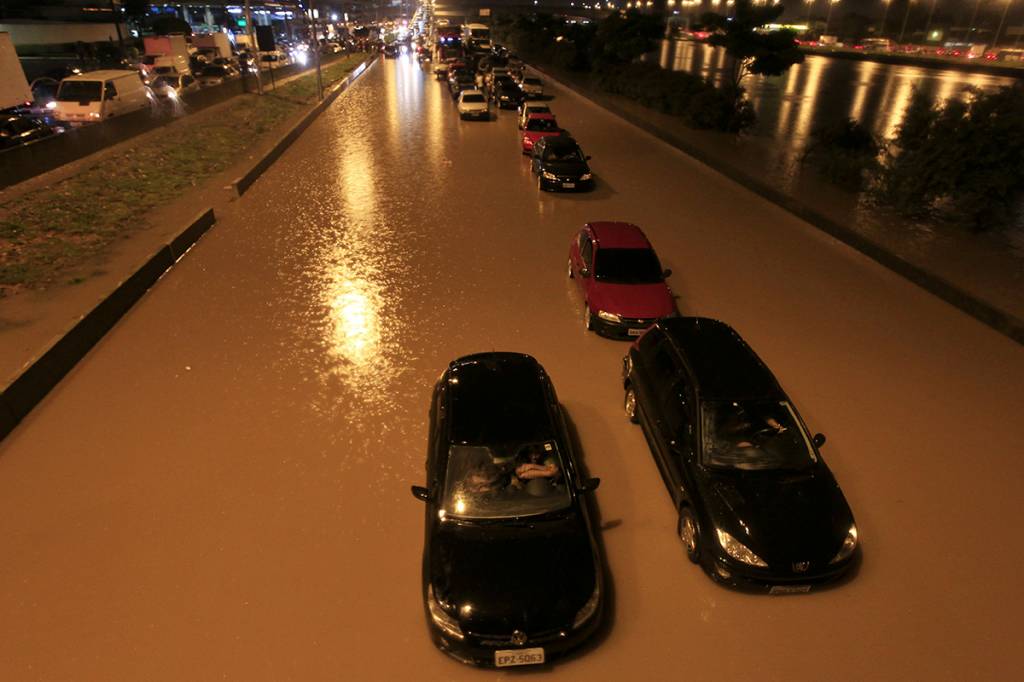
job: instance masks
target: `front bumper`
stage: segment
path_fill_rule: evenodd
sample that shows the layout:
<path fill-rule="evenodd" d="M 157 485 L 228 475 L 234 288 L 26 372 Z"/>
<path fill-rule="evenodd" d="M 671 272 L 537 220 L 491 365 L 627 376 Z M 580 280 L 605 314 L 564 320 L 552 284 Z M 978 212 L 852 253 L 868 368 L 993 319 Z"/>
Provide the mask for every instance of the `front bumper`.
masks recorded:
<path fill-rule="evenodd" d="M 655 323 L 660 318 L 622 318 L 621 322 L 617 323 L 602 319 L 594 311 L 593 316 L 593 330 L 601 336 L 617 339 L 634 340 L 645 330 Z"/>
<path fill-rule="evenodd" d="M 551 180 L 540 176 L 540 185 L 542 190 L 549 191 L 563 191 L 567 192 L 580 191 L 589 191 L 593 189 L 594 185 L 593 179 L 583 180 L 578 178 L 564 177 L 559 177 L 555 180 Z M 566 187 L 566 184 L 571 184 L 573 187 Z"/>
<path fill-rule="evenodd" d="M 501 650 L 529 649 L 543 646 L 545 657 L 545 664 L 560 657 L 578 647 L 595 634 L 603 620 L 603 603 L 591 619 L 577 630 L 568 629 L 543 633 L 531 637 L 521 645 L 512 644 L 510 635 L 484 635 L 467 633 L 464 640 L 459 640 L 442 632 L 428 620 L 432 641 L 443 652 L 461 662 L 479 667 L 495 667 L 495 652 Z"/>
<path fill-rule="evenodd" d="M 803 573 L 775 570 L 771 568 L 758 568 L 716 555 L 712 559 L 702 562 L 702 566 L 707 574 L 717 583 L 743 591 L 775 594 L 798 593 L 807 592 L 813 589 L 840 579 L 850 570 L 859 556 L 858 550 L 847 560 L 834 565 L 811 566 Z"/>

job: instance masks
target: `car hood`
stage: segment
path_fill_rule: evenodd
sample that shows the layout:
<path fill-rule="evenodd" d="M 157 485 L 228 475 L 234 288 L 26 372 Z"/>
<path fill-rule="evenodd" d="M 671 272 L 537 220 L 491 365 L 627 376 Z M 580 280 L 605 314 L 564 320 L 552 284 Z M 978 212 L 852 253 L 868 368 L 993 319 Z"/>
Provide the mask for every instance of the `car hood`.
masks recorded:
<path fill-rule="evenodd" d="M 853 521 L 852 513 L 842 493 L 830 472 L 825 467 L 814 467 L 805 471 L 745 472 L 714 474 L 709 478 L 708 504 L 712 522 L 746 545 L 772 567 L 785 570 L 794 563 L 807 561 L 816 566 L 825 566 L 836 555 Z M 710 537 L 711 542 L 717 542 L 717 538 Z"/>
<path fill-rule="evenodd" d="M 649 284 L 621 284 L 602 282 L 594 280 L 589 293 L 589 307 L 594 311 L 601 310 L 632 318 L 659 318 L 675 313 L 675 304 L 668 286 L 664 282 Z"/>
<path fill-rule="evenodd" d="M 585 173 L 590 173 L 589 166 L 584 162 L 579 161 L 575 162 L 570 161 L 568 162 L 544 162 L 541 166 L 541 172 L 545 171 L 553 173 L 557 175 L 577 177 Z"/>
<path fill-rule="evenodd" d="M 450 606 L 463 631 L 478 634 L 507 635 L 518 629 L 530 635 L 570 627 L 576 614 L 591 596 L 597 580 L 594 555 L 586 529 L 576 516 L 561 520 L 539 522 L 531 526 L 511 527 L 492 525 L 470 526 L 443 523 L 435 536 L 432 547 L 429 578 L 439 599 Z"/>

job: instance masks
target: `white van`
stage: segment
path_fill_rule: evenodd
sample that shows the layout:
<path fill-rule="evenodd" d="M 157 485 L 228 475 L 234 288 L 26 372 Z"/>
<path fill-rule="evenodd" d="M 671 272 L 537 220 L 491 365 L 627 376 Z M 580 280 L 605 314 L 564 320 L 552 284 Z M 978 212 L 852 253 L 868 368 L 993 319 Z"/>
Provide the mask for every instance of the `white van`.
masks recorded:
<path fill-rule="evenodd" d="M 76 125 L 97 122 L 112 117 L 143 109 L 150 105 L 152 94 L 142 81 L 138 71 L 120 70 L 101 70 L 68 77 L 61 81 L 52 109 L 54 117 L 59 121 Z"/>

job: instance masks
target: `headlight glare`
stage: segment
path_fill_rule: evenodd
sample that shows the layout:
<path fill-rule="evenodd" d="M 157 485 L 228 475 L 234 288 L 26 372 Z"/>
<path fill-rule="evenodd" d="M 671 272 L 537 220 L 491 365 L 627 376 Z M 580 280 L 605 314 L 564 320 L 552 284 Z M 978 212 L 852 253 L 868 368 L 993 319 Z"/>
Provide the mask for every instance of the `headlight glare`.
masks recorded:
<path fill-rule="evenodd" d="M 551 180 L 553 181 L 557 179 L 556 175 L 550 172 L 546 171 L 544 171 L 542 175 L 546 179 Z"/>
<path fill-rule="evenodd" d="M 443 631 L 447 634 L 460 640 L 464 639 L 464 635 L 456 620 L 445 611 L 435 596 L 432 584 L 428 588 L 427 602 L 429 612 L 434 623 Z"/>
<path fill-rule="evenodd" d="M 858 541 L 858 533 L 855 525 L 851 525 L 844 542 L 835 556 L 830 562 L 830 564 L 836 564 L 850 557 L 857 547 Z"/>
<path fill-rule="evenodd" d="M 591 180 L 592 178 L 592 174 L 588 172 L 586 173 L 585 173 L 580 176 L 580 180 L 583 181 Z"/>
<path fill-rule="evenodd" d="M 737 540 L 729 533 L 721 529 L 716 529 L 718 539 L 719 543 L 726 553 L 732 558 L 746 564 L 759 567 L 768 567 L 767 563 L 743 544 Z"/>
<path fill-rule="evenodd" d="M 621 323 L 621 316 L 617 314 L 605 311 L 599 310 L 597 312 L 597 316 L 602 319 L 610 322 L 617 323 Z"/>

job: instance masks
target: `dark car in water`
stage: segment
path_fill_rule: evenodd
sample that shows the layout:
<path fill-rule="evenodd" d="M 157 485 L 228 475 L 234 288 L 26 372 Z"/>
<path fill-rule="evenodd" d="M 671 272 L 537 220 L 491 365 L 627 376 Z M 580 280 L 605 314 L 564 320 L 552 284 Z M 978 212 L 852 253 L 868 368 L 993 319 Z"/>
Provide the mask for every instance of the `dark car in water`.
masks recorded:
<path fill-rule="evenodd" d="M 534 145 L 531 154 L 531 171 L 538 177 L 538 189 L 549 191 L 584 191 L 593 189 L 594 181 L 588 162 L 591 157 L 585 156 L 574 138 L 567 136 L 541 137 Z"/>
<path fill-rule="evenodd" d="M 500 83 L 495 86 L 492 99 L 500 109 L 515 109 L 519 107 L 524 100 L 523 94 L 519 87 L 513 82 L 509 80 Z"/>
<path fill-rule="evenodd" d="M 44 139 L 55 134 L 55 130 L 44 122 L 32 118 L 15 115 L 0 116 L 0 150 L 10 149 Z"/>
<path fill-rule="evenodd" d="M 624 360 L 625 413 L 630 420 L 640 423 L 678 513 L 677 531 L 690 560 L 701 565 L 714 580 L 728 585 L 784 593 L 809 591 L 812 586 L 841 576 L 851 567 L 858 553 L 858 532 L 848 503 L 818 449 L 826 442 L 822 434 L 811 436 L 795 407 L 767 366 L 731 327 L 713 319 L 676 317 L 660 320 L 633 345 Z"/>
<path fill-rule="evenodd" d="M 456 659 L 477 665 L 500 667 L 542 664 L 582 643 L 601 626 L 604 605 L 602 561 L 590 519 L 587 496 L 600 480 L 583 478 L 552 382 L 534 358 L 517 353 L 491 352 L 462 357 L 452 362 L 435 385 L 431 402 L 426 487 L 412 486 L 413 495 L 427 503 L 423 564 L 423 595 L 428 625 L 435 645 Z"/>

